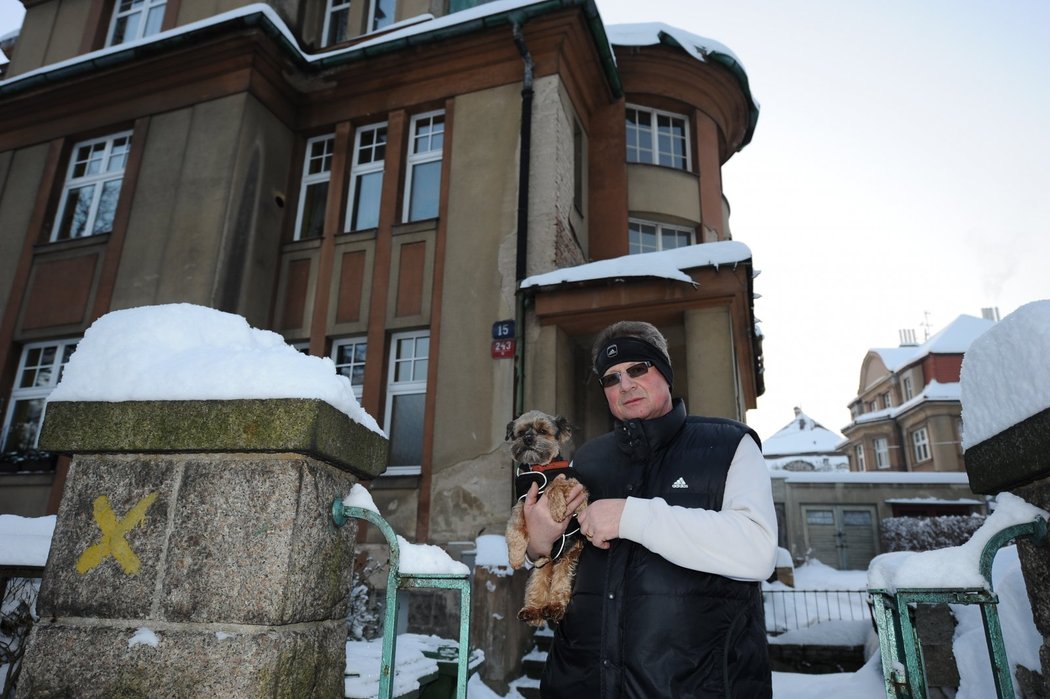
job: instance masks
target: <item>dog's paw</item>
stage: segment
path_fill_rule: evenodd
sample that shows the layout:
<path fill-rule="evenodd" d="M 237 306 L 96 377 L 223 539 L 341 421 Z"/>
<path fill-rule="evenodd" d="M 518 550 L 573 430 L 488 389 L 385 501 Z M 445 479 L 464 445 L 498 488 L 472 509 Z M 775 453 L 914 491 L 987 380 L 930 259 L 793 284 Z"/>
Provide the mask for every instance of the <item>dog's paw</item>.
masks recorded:
<path fill-rule="evenodd" d="M 538 627 L 543 625 L 545 623 L 545 619 L 542 609 L 534 607 L 523 607 L 518 613 L 518 619 L 525 622 L 530 625 Z"/>
<path fill-rule="evenodd" d="M 561 620 L 565 612 L 565 605 L 551 604 L 543 607 L 541 613 L 543 618 L 552 622 L 556 622 Z"/>

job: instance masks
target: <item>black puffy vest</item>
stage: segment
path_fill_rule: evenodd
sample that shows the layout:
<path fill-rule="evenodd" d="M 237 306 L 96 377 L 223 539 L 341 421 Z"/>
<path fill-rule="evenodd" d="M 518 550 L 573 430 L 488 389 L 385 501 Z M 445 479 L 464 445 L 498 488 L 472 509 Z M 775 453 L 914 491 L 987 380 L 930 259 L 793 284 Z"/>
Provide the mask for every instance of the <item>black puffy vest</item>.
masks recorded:
<path fill-rule="evenodd" d="M 557 626 L 540 686 L 543 699 L 635 699 L 725 697 L 756 699 L 772 696 L 771 679 L 760 583 L 738 581 L 677 566 L 635 542 L 619 539 L 606 551 L 587 545 L 579 561 L 572 599 L 563 619 Z M 669 505 L 721 510 L 726 475 L 741 438 L 749 434 L 759 443 L 757 435 L 740 422 L 687 416 L 682 401 L 676 401 L 671 413 L 655 420 L 617 422 L 614 431 L 586 443 L 575 454 L 574 467 L 589 491 L 590 500 L 628 497 L 663 498 Z"/>

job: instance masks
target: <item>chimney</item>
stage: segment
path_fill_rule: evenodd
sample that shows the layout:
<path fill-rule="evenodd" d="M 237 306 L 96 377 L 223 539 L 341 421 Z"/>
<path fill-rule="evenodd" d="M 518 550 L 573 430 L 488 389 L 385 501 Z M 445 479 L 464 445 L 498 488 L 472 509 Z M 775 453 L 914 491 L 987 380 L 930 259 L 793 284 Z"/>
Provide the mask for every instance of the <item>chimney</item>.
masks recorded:
<path fill-rule="evenodd" d="M 990 320 L 997 323 L 1000 319 L 999 311 L 998 307 L 985 307 L 981 309 L 981 314 L 982 318 L 986 320 Z"/>
<path fill-rule="evenodd" d="M 917 343 L 914 329 L 899 329 L 900 347 L 917 346 Z"/>

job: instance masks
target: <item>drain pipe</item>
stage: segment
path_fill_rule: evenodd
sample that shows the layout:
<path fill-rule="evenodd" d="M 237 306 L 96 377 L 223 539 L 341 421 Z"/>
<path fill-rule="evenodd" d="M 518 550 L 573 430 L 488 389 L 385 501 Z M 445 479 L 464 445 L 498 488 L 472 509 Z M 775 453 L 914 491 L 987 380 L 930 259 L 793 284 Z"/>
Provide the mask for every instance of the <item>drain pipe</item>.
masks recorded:
<path fill-rule="evenodd" d="M 521 20 L 513 19 L 512 26 L 514 40 L 524 64 L 521 111 L 517 222 L 516 271 L 516 336 L 514 395 L 514 413 L 512 419 L 524 412 L 525 313 L 526 309 L 526 298 L 520 286 L 526 275 L 529 211 L 529 186 L 531 151 L 531 139 L 534 62 L 525 43 Z"/>

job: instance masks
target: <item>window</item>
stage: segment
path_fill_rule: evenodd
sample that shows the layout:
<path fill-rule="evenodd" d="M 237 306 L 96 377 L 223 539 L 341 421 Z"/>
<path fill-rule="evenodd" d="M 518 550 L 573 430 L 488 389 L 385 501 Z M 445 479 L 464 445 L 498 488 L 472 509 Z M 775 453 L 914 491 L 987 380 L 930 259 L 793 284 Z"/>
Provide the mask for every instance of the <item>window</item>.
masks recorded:
<path fill-rule="evenodd" d="M 629 254 L 635 254 L 666 250 L 692 245 L 694 233 L 692 229 L 683 227 L 653 222 L 630 219 L 628 224 L 629 242 Z"/>
<path fill-rule="evenodd" d="M 123 132 L 112 136 L 81 142 L 74 146 L 51 240 L 56 241 L 110 233 L 112 228 L 131 142 L 131 132 Z"/>
<path fill-rule="evenodd" d="M 885 469 L 890 468 L 888 440 L 885 438 L 876 438 L 874 442 L 875 464 L 878 469 Z"/>
<path fill-rule="evenodd" d="M 114 9 L 107 46 L 113 46 L 137 40 L 158 33 L 161 29 L 167 0 L 117 0 Z"/>
<path fill-rule="evenodd" d="M 365 338 L 353 338 L 349 339 L 338 340 L 333 343 L 332 358 L 336 365 L 337 372 L 349 378 L 356 398 L 360 400 L 362 396 L 365 363 L 366 359 L 367 343 Z"/>
<path fill-rule="evenodd" d="M 882 408 L 889 408 L 893 406 L 891 392 L 887 392 L 882 395 Z"/>
<path fill-rule="evenodd" d="M 858 471 L 866 471 L 864 451 L 862 444 L 859 444 L 854 447 L 855 460 Z"/>
<path fill-rule="evenodd" d="M 385 28 L 394 22 L 396 11 L 396 0 L 371 0 L 369 14 L 369 26 L 373 32 Z"/>
<path fill-rule="evenodd" d="M 326 0 L 326 7 L 321 46 L 328 46 L 346 41 L 349 37 L 348 29 L 350 5 L 350 0 Z"/>
<path fill-rule="evenodd" d="M 78 339 L 34 343 L 24 346 L 4 423 L 2 452 L 34 450 L 36 446 L 46 398 L 59 382 L 62 371 L 76 347 Z"/>
<path fill-rule="evenodd" d="M 578 121 L 574 119 L 573 122 L 573 200 L 574 206 L 577 212 L 583 213 L 584 156 L 583 132 L 582 127 Z"/>
<path fill-rule="evenodd" d="M 428 366 L 429 344 L 429 331 L 398 333 L 392 337 L 392 347 L 389 366 L 385 415 L 385 430 L 389 437 L 389 464 L 387 475 L 413 475 L 419 473 L 422 458 L 424 406 Z"/>
<path fill-rule="evenodd" d="M 382 187 L 385 152 L 387 141 L 387 124 L 383 123 L 358 129 L 355 138 L 354 154 L 350 180 L 350 188 L 346 227 L 352 231 L 378 227 L 380 201 Z"/>
<path fill-rule="evenodd" d="M 914 396 L 912 381 L 910 376 L 904 376 L 902 382 L 903 401 L 908 401 Z"/>
<path fill-rule="evenodd" d="M 834 512 L 831 510 L 822 510 L 806 509 L 806 516 L 807 524 L 816 525 L 835 525 Z"/>
<path fill-rule="evenodd" d="M 323 235 L 326 206 L 331 170 L 334 145 L 334 135 L 328 135 L 307 140 L 299 198 L 294 238 L 298 240 L 319 237 Z"/>
<path fill-rule="evenodd" d="M 689 141 L 686 117 L 680 115 L 638 107 L 627 107 L 626 115 L 627 162 L 661 165 L 684 170 L 690 169 L 689 154 Z"/>
<path fill-rule="evenodd" d="M 441 169 L 444 129 L 444 112 L 432 112 L 413 117 L 411 121 L 407 170 L 406 177 L 407 189 L 405 198 L 404 221 L 415 221 L 434 218 L 438 215 Z"/>
<path fill-rule="evenodd" d="M 929 442 L 928 435 L 926 427 L 922 427 L 912 433 L 913 454 L 917 463 L 930 459 Z"/>

